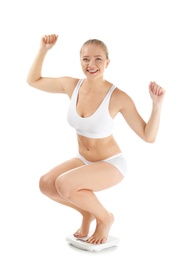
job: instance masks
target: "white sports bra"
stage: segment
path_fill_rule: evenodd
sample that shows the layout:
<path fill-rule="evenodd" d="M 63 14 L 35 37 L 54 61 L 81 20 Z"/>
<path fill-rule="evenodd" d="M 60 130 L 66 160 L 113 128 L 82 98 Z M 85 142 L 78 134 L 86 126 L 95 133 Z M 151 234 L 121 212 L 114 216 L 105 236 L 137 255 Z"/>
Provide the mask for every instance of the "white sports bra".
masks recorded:
<path fill-rule="evenodd" d="M 114 119 L 111 116 L 109 112 L 109 106 L 110 98 L 116 86 L 113 85 L 109 90 L 102 102 L 99 106 L 98 108 L 92 115 L 85 118 L 81 117 L 78 113 L 76 108 L 77 102 L 80 86 L 81 86 L 84 79 L 80 79 L 77 84 L 72 94 L 71 100 L 67 115 L 67 119 L 69 124 L 74 128 L 75 128 L 77 134 L 90 138 L 104 138 L 110 136 L 112 133 L 114 123 Z"/>

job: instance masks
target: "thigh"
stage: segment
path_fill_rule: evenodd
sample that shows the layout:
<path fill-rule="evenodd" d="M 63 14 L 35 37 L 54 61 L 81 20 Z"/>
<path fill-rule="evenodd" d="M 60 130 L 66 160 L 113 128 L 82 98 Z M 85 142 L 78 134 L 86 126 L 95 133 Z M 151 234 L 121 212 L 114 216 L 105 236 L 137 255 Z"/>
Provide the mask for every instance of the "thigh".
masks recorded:
<path fill-rule="evenodd" d="M 64 173 L 76 168 L 78 168 L 84 165 L 84 164 L 81 160 L 77 158 L 73 158 L 73 159 L 68 160 L 60 164 L 53 168 L 47 173 L 44 175 L 43 176 L 44 178 L 49 179 L 56 180 L 60 175 L 64 174 Z"/>
<path fill-rule="evenodd" d="M 114 166 L 106 162 L 99 162 L 95 163 L 92 163 L 88 165 L 85 165 L 81 167 L 73 169 L 67 172 L 63 175 L 58 178 L 58 182 L 63 182 L 66 186 L 76 190 L 87 189 L 94 191 L 98 191 L 106 189 L 111 187 L 119 183 L 123 178 L 123 176 L 118 169 Z"/>

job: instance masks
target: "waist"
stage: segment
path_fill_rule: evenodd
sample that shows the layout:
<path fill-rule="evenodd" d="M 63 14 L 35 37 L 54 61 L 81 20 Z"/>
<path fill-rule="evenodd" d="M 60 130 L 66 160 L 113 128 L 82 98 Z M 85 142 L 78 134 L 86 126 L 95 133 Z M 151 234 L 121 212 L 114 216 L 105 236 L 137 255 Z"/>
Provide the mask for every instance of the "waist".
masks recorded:
<path fill-rule="evenodd" d="M 89 161 L 96 161 L 105 159 L 115 155 L 122 152 L 112 135 L 108 137 L 99 139 L 95 139 L 89 138 L 82 136 L 78 135 L 78 144 L 79 152 L 83 157 Z"/>

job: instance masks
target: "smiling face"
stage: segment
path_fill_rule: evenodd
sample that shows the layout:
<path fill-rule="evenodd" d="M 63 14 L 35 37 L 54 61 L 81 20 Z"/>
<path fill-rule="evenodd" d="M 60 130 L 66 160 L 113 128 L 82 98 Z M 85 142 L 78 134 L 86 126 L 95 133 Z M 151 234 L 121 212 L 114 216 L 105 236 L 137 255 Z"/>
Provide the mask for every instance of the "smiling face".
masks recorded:
<path fill-rule="evenodd" d="M 98 78 L 102 76 L 103 76 L 105 68 L 107 68 L 107 67 L 109 63 L 108 55 L 106 51 L 108 51 L 100 44 L 98 44 L 94 42 L 90 43 L 85 43 L 81 49 L 80 54 L 81 65 L 83 72 L 86 76 L 87 78 L 94 79 Z"/>

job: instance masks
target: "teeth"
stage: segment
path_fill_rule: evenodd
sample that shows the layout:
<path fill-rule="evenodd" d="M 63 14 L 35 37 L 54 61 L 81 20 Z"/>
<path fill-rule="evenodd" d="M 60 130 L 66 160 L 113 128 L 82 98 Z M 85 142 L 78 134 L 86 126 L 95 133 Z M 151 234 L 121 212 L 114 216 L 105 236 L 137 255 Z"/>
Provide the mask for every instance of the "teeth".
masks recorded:
<path fill-rule="evenodd" d="M 96 70 L 89 70 L 89 72 L 96 72 Z"/>

